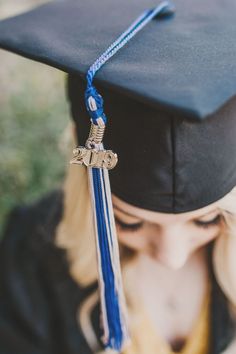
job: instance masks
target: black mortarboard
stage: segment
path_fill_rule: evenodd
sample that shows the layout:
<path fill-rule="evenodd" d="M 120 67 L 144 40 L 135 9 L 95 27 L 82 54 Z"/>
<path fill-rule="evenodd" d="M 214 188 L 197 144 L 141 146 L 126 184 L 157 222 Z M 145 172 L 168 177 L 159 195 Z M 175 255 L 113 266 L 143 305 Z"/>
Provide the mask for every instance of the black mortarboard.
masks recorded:
<path fill-rule="evenodd" d="M 203 207 L 221 198 L 236 185 L 236 84 L 236 23 L 235 19 L 236 4 L 235 0 L 202 0 L 196 1 L 178 0 L 176 4 L 176 15 L 174 20 L 153 20 L 124 48 L 101 69 L 96 77 L 96 87 L 103 97 L 105 112 L 109 119 L 109 125 L 104 138 L 105 146 L 110 147 L 118 153 L 120 163 L 110 174 L 113 193 L 127 202 L 142 208 L 162 212 L 175 213 L 186 212 Z M 144 9 L 152 8 L 157 4 L 152 0 L 106 1 L 57 0 L 25 14 L 0 22 L 0 47 L 66 71 L 69 75 L 68 87 L 73 117 L 76 123 L 79 142 L 84 143 L 88 135 L 89 125 L 84 100 L 85 76 L 89 67 L 99 56 L 130 24 Z"/>
<path fill-rule="evenodd" d="M 236 4 L 235 0 L 202 0 L 198 1 L 178 0 L 176 4 L 176 15 L 174 20 L 152 21 L 142 32 L 103 67 L 97 75 L 96 82 L 105 95 L 105 110 L 110 122 L 105 135 L 105 143 L 119 154 L 119 164 L 111 173 L 112 191 L 126 201 L 140 207 L 163 212 L 183 212 L 197 209 L 215 201 L 223 196 L 236 185 L 236 125 L 235 118 L 236 102 L 233 98 L 236 92 L 236 23 L 235 19 Z M 108 1 L 109 0 L 93 1 L 60 0 L 45 5 L 25 14 L 0 22 L 0 46 L 4 48 L 63 70 L 72 74 L 69 85 L 74 118 L 81 121 L 79 132 L 80 142 L 84 142 L 88 127 L 84 113 L 84 106 L 82 93 L 83 79 L 88 68 L 101 53 L 144 9 L 152 7 L 157 4 L 152 0 Z"/>

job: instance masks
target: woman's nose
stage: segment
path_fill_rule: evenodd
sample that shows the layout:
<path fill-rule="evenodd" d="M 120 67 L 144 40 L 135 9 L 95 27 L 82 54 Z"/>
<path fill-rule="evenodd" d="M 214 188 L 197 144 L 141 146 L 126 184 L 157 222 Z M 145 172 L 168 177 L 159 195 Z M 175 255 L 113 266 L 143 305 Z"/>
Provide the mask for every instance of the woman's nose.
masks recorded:
<path fill-rule="evenodd" d="M 183 267 L 187 261 L 190 253 L 186 240 L 183 233 L 183 229 L 181 232 L 181 228 L 175 227 L 177 228 L 169 228 L 171 227 L 161 230 L 159 234 L 154 243 L 152 239 L 152 254 L 156 260 L 166 267 L 175 270 L 177 270 Z"/>

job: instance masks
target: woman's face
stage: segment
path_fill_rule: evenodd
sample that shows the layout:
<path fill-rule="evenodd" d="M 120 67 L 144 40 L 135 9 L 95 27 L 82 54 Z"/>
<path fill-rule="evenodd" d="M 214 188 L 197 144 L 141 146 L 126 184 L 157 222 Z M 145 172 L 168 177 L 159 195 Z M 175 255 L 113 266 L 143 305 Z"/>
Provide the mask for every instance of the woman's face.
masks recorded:
<path fill-rule="evenodd" d="M 201 209 L 190 212 L 178 214 L 170 214 L 155 212 L 135 207 L 122 201 L 113 195 L 113 203 L 118 236 L 120 244 L 136 252 L 143 252 L 169 268 L 176 269 L 180 269 L 187 261 L 192 254 L 201 247 L 206 245 L 220 234 L 223 226 L 223 218 L 215 203 Z"/>

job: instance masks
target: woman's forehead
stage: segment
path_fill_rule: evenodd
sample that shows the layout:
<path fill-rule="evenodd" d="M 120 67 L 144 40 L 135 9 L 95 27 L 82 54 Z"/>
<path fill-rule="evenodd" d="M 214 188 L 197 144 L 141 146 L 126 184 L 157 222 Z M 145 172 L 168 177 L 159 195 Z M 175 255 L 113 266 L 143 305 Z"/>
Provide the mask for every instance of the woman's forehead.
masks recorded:
<path fill-rule="evenodd" d="M 153 222 L 160 222 L 165 223 L 186 221 L 191 219 L 200 218 L 204 219 L 204 217 L 208 218 L 219 210 L 217 202 L 211 204 L 203 208 L 188 212 L 175 214 L 157 212 L 145 209 L 140 208 L 127 203 L 114 195 L 112 197 L 114 208 L 124 214 L 131 217 L 141 218 Z"/>

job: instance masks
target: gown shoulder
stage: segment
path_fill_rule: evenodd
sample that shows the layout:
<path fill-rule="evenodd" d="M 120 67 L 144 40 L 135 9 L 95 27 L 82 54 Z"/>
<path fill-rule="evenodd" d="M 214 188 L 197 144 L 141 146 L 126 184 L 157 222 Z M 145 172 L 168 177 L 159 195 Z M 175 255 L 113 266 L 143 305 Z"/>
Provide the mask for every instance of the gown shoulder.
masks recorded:
<path fill-rule="evenodd" d="M 63 207 L 63 195 L 62 190 L 54 190 L 34 203 L 17 206 L 10 212 L 5 223 L 4 230 L 0 244 L 0 352 L 6 354 L 76 354 L 80 353 L 91 354 L 80 327 L 76 319 L 76 315 L 79 305 L 91 290 L 80 288 L 78 284 L 73 281 L 69 274 L 65 251 L 56 247 L 54 243 L 55 229 L 62 215 Z"/>
<path fill-rule="evenodd" d="M 29 233 L 33 231 L 40 231 L 40 233 L 47 237 L 45 238 L 41 236 L 41 241 L 53 241 L 52 237 L 53 233 L 52 232 L 56 225 L 59 221 L 62 215 L 63 209 L 63 191 L 60 189 L 56 189 L 44 195 L 44 196 L 32 203 L 19 205 L 16 206 L 11 210 L 6 219 L 3 231 L 3 242 L 9 241 L 9 238 L 16 240 L 20 238 L 32 238 Z"/>

